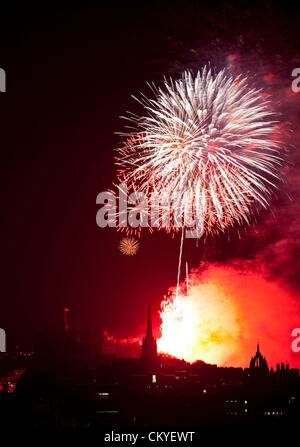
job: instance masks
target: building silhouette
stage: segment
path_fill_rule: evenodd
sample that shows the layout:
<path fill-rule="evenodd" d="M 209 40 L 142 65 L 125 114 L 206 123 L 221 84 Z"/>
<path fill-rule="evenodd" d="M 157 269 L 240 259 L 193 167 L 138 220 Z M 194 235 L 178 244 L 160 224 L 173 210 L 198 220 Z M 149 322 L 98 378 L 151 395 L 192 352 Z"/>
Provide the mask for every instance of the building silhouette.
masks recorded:
<path fill-rule="evenodd" d="M 156 340 L 153 336 L 151 316 L 151 311 L 150 306 L 149 304 L 148 315 L 146 336 L 143 340 L 142 351 L 142 360 L 143 362 L 146 367 L 155 367 L 157 364 L 158 359 L 157 350 L 157 345 Z"/>
<path fill-rule="evenodd" d="M 149 306 L 146 334 L 143 340 L 142 354 L 134 358 L 124 358 L 95 352 L 95 348 L 101 346 L 101 331 L 98 335 L 89 331 L 68 331 L 40 334 L 37 340 L 34 358 L 16 383 L 14 393 L 11 392 L 12 377 L 5 373 L 2 378 L 2 385 L 6 385 L 1 397 L 13 397 L 10 413 L 7 409 L 6 401 L 2 400 L 3 414 L 17 426 L 45 428 L 128 427 L 170 426 L 203 427 L 249 427 L 253 424 L 271 426 L 289 423 L 296 426 L 300 413 L 300 381 L 298 369 L 289 368 L 288 364 L 280 364 L 275 371 L 269 370 L 267 361 L 260 351 L 259 344 L 255 354 L 250 361 L 250 368 L 222 367 L 199 360 L 191 364 L 181 360 L 157 353 L 156 339 L 153 335 L 150 306 Z"/>
<path fill-rule="evenodd" d="M 262 355 L 260 351 L 259 344 L 257 344 L 257 351 L 255 355 L 251 358 L 250 363 L 250 371 L 253 372 L 265 374 L 269 374 L 269 370 L 266 358 Z"/>

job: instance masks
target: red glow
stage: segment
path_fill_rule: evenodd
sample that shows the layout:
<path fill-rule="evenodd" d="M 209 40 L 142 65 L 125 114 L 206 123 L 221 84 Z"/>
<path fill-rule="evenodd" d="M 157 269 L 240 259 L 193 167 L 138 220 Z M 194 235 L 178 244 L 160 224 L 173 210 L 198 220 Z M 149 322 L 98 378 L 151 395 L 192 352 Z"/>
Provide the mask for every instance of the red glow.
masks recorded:
<path fill-rule="evenodd" d="M 259 274 L 250 271 L 246 272 L 239 271 L 232 267 L 211 265 L 204 272 L 196 271 L 189 276 L 189 296 L 180 295 L 168 301 L 163 301 L 161 315 L 162 322 L 161 327 L 162 336 L 158 341 L 158 350 L 192 362 L 200 359 L 210 363 L 228 366 L 248 366 L 250 358 L 259 342 L 270 365 L 275 366 L 276 362 L 288 360 L 295 363 L 291 349 L 291 329 L 299 324 L 299 303 L 290 293 L 275 282 L 268 281 Z"/>
<path fill-rule="evenodd" d="M 271 72 L 270 73 L 264 76 L 264 80 L 269 81 L 270 81 L 275 78 L 275 74 Z"/>
<path fill-rule="evenodd" d="M 229 61 L 231 62 L 236 60 L 240 58 L 240 53 L 238 52 L 234 53 L 233 53 L 228 56 Z"/>

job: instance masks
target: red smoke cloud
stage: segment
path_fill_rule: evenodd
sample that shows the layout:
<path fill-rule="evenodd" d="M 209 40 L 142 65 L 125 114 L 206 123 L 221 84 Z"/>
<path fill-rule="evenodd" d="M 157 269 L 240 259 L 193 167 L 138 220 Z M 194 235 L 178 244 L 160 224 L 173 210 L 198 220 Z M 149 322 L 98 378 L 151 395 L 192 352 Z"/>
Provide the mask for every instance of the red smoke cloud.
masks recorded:
<path fill-rule="evenodd" d="M 248 366 L 251 357 L 256 350 L 257 341 L 259 342 L 263 353 L 266 357 L 270 366 L 276 367 L 276 363 L 289 361 L 292 366 L 299 366 L 300 360 L 291 350 L 292 339 L 291 334 L 292 328 L 300 326 L 300 303 L 295 295 L 279 283 L 267 279 L 260 273 L 250 269 L 245 270 L 245 264 L 241 269 L 237 266 L 210 264 L 192 272 L 189 276 L 189 291 L 188 296 L 182 295 L 173 299 L 171 303 L 163 305 L 163 309 L 161 313 L 162 323 L 162 338 L 158 340 L 158 346 L 160 350 L 192 362 L 198 359 L 224 366 Z M 186 285 L 182 284 L 183 291 Z"/>

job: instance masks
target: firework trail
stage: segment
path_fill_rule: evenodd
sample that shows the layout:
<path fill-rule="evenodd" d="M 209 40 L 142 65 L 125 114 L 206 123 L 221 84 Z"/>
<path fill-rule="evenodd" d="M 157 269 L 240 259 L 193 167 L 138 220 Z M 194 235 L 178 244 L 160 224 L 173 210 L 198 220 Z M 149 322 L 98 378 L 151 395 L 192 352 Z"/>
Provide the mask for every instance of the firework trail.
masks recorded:
<path fill-rule="evenodd" d="M 248 77 L 231 77 L 224 69 L 217 74 L 205 67 L 194 76 L 188 71 L 184 72 L 181 79 L 164 81 L 163 87 L 152 86 L 154 98 L 148 98 L 143 95 L 137 101 L 143 106 L 145 114 L 141 116 L 130 113 L 125 117 L 130 123 L 128 132 L 119 133 L 127 139 L 122 148 L 117 149 L 116 164 L 118 168 L 118 179 L 130 185 L 135 190 L 143 192 L 148 197 L 148 205 L 153 212 L 162 195 L 169 198 L 169 210 L 172 217 L 168 225 L 163 225 L 161 219 L 156 226 L 169 232 L 176 232 L 195 225 L 197 230 L 197 237 L 207 234 L 216 234 L 236 225 L 250 225 L 254 215 L 262 209 L 269 208 L 272 197 L 280 180 L 280 169 L 282 165 L 281 143 L 277 137 L 278 124 L 275 120 L 275 115 L 261 91 L 250 87 Z"/>
<path fill-rule="evenodd" d="M 139 248 L 139 242 L 135 239 L 131 237 L 126 237 L 121 240 L 119 244 L 119 248 L 122 254 L 129 256 L 132 256 L 136 254 Z"/>

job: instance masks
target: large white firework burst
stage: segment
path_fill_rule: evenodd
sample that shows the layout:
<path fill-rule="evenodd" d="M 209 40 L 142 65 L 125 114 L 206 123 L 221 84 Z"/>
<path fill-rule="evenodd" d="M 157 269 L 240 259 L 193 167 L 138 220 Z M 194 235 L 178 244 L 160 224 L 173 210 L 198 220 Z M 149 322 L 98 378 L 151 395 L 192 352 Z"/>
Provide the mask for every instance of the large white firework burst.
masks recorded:
<path fill-rule="evenodd" d="M 163 193 L 172 198 L 172 211 L 177 217 L 186 214 L 187 208 L 192 209 L 197 218 L 200 234 L 222 231 L 235 224 L 250 224 L 252 215 L 261 208 L 268 208 L 273 193 L 280 178 L 280 170 L 282 159 L 280 154 L 281 144 L 276 138 L 277 123 L 269 102 L 259 90 L 250 87 L 247 77 L 233 77 L 223 70 L 216 74 L 210 69 L 205 67 L 194 76 L 190 71 L 184 72 L 181 79 L 164 81 L 163 87 L 152 86 L 154 98 L 148 98 L 143 95 L 138 100 L 144 108 L 144 114 L 140 116 L 129 113 L 126 119 L 130 121 L 129 131 L 120 134 L 126 138 L 125 145 L 117 151 L 116 163 L 119 167 L 119 179 L 146 193 L 151 204 L 154 198 Z M 178 229 L 178 225 L 171 225 L 167 230 Z"/>

